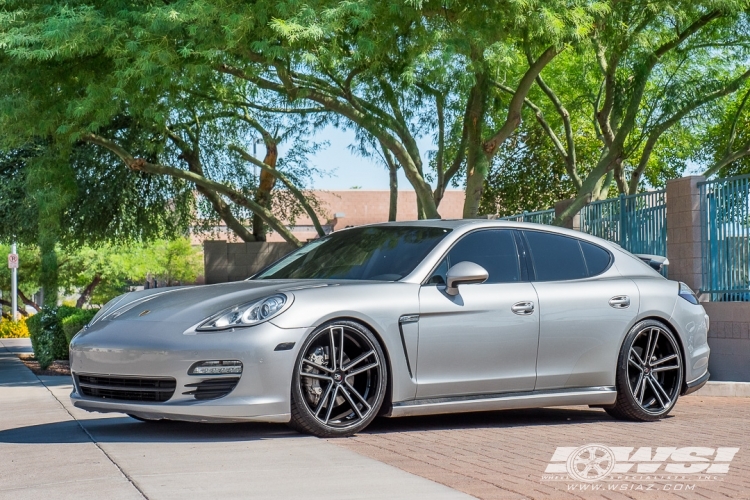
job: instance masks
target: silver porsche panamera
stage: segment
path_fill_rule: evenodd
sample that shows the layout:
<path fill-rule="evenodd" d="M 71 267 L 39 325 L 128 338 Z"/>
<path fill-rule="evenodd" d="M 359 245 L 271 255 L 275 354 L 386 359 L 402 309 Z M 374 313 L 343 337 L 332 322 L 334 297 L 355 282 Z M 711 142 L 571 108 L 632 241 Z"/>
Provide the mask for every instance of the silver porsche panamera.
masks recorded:
<path fill-rule="evenodd" d="M 662 418 L 672 410 L 679 396 L 699 389 L 708 379 L 708 317 L 688 286 L 664 278 L 654 269 L 661 263 L 658 257 L 636 257 L 616 245 L 582 233 L 541 225 L 494 221 L 458 220 L 379 224 L 343 230 L 311 242 L 244 282 L 132 292 L 112 300 L 71 342 L 70 355 L 74 386 L 71 397 L 76 407 L 98 412 L 122 412 L 140 420 L 241 421 L 285 422 L 302 431 L 321 436 L 346 436 L 365 428 L 377 415 L 400 416 L 568 405 L 600 406 L 616 418 L 645 421 Z"/>

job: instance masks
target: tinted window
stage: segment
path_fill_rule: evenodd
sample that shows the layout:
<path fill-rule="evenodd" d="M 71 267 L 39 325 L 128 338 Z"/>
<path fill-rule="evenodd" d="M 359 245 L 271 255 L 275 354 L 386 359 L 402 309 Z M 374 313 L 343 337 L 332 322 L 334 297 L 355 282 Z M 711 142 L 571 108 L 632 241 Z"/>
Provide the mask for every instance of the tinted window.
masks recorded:
<path fill-rule="evenodd" d="M 583 255 L 579 244 L 579 240 L 555 234 L 536 231 L 524 231 L 532 258 L 537 281 L 548 281 L 567 280 L 585 278 L 587 274 Z"/>
<path fill-rule="evenodd" d="M 602 248 L 584 241 L 580 241 L 580 245 L 588 268 L 588 276 L 595 276 L 604 272 L 609 266 L 611 257 L 609 253 Z"/>
<path fill-rule="evenodd" d="M 484 230 L 471 233 L 460 239 L 449 252 L 447 256 L 441 263 L 433 274 L 428 283 L 445 283 L 445 275 L 450 267 L 462 261 L 470 261 L 483 267 L 488 272 L 489 277 L 486 283 L 503 283 L 520 281 L 519 260 L 512 232 L 505 230 Z"/>
<path fill-rule="evenodd" d="M 395 281 L 409 274 L 444 237 L 449 233 L 450 229 L 431 227 L 385 226 L 373 226 L 350 229 L 335 233 L 310 243 L 285 257 L 257 275 L 254 279 L 350 279 Z"/>

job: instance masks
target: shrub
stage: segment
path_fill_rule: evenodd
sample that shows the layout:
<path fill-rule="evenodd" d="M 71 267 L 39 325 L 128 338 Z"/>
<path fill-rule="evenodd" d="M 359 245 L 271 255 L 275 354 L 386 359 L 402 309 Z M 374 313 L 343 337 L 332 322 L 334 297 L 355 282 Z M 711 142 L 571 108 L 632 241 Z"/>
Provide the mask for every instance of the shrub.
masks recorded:
<path fill-rule="evenodd" d="M 17 321 L 13 321 L 4 319 L 0 319 L 0 338 L 24 338 L 29 337 L 29 332 L 25 318 L 21 318 Z"/>
<path fill-rule="evenodd" d="M 32 347 L 33 352 L 35 353 L 39 351 L 38 343 L 37 342 L 41 334 L 41 314 L 36 314 L 26 319 L 26 325 L 28 329 Z"/>
<path fill-rule="evenodd" d="M 67 306 L 62 306 L 57 308 L 43 308 L 41 312 L 27 321 L 34 354 L 42 369 L 46 369 L 56 359 L 68 360 L 68 341 L 63 330 L 62 322 L 66 318 L 76 313 L 79 309 Z"/>
<path fill-rule="evenodd" d="M 62 321 L 62 328 L 68 344 L 69 344 L 73 337 L 86 325 L 91 321 L 98 311 L 98 309 L 79 309 L 74 313 L 66 317 Z"/>

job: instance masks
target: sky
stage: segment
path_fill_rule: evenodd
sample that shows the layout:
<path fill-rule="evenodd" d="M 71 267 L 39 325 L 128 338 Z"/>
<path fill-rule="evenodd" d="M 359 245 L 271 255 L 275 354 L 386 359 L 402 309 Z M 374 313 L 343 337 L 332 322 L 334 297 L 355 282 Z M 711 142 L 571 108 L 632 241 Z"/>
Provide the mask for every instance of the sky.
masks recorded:
<path fill-rule="evenodd" d="M 323 171 L 328 171 L 328 176 L 317 176 L 313 179 L 311 188 L 325 190 L 345 190 L 357 186 L 364 190 L 389 190 L 389 177 L 387 168 L 380 157 L 364 158 L 349 151 L 348 146 L 356 141 L 354 131 L 350 130 L 346 131 L 329 126 L 319 132 L 315 139 L 317 141 L 327 141 L 331 144 L 310 158 L 310 163 Z M 430 137 L 417 139 L 417 143 L 423 156 L 423 161 L 426 165 L 426 157 L 425 153 L 435 148 Z M 411 190 L 412 188 L 405 176 L 402 169 L 398 169 L 398 184 L 400 190 Z M 280 154 L 285 154 L 282 146 Z"/>

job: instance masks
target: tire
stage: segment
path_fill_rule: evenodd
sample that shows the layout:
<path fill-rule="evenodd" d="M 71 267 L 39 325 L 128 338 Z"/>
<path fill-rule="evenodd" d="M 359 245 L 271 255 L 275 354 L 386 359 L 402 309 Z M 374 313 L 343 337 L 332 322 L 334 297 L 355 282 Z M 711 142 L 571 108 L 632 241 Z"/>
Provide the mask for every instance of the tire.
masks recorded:
<path fill-rule="evenodd" d="M 289 425 L 296 430 L 320 437 L 344 437 L 352 435 L 367 427 L 377 415 L 384 400 L 388 382 L 388 373 L 384 353 L 377 339 L 369 329 L 356 322 L 340 320 L 327 323 L 316 329 L 302 345 L 293 372 L 291 392 L 291 420 Z"/>
<path fill-rule="evenodd" d="M 636 421 L 654 421 L 663 418 L 670 413 L 678 399 L 683 384 L 683 366 L 680 345 L 672 331 L 664 324 L 655 320 L 646 320 L 635 324 L 624 340 L 618 360 L 616 376 L 617 399 L 614 405 L 604 409 L 608 414 L 618 419 Z"/>

